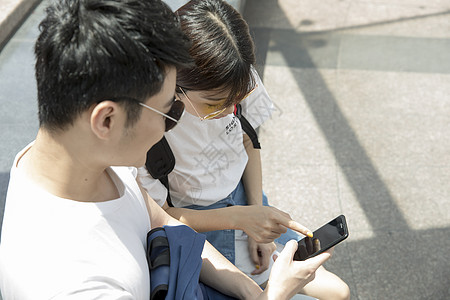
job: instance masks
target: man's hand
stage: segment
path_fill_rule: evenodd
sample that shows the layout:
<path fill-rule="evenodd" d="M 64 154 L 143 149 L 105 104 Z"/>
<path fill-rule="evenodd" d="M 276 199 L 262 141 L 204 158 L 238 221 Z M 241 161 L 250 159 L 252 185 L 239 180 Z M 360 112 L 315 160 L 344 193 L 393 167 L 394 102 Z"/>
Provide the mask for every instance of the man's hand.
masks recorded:
<path fill-rule="evenodd" d="M 248 247 L 251 258 L 255 266 L 255 270 L 250 274 L 254 275 L 263 273 L 264 271 L 268 269 L 270 265 L 270 261 L 272 253 L 276 250 L 276 246 L 274 242 L 268 243 L 258 243 L 252 238 L 248 236 Z"/>
<path fill-rule="evenodd" d="M 247 206 L 235 206 L 239 209 L 234 216 L 234 223 L 236 224 L 236 228 L 240 229 L 247 233 L 247 235 L 259 243 L 268 243 L 277 238 L 289 228 L 304 235 L 312 237 L 311 231 L 302 225 L 293 220 L 290 215 L 276 208 L 259 205 L 251 205 Z"/>
<path fill-rule="evenodd" d="M 265 293 L 266 299 L 291 299 L 295 294 L 315 277 L 315 271 L 327 260 L 331 257 L 332 249 L 314 257 L 303 261 L 294 261 L 293 257 L 297 248 L 297 242 L 293 241 L 289 241 L 279 256 L 272 267 L 267 287 L 264 293 Z"/>

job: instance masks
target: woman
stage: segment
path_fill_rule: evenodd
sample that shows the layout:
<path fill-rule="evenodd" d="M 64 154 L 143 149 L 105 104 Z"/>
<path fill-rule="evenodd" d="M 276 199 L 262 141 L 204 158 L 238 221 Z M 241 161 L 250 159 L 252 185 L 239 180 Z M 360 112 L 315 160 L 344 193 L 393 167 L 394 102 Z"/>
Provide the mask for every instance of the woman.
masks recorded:
<path fill-rule="evenodd" d="M 267 200 L 262 190 L 262 183 L 260 150 L 255 148 L 249 136 L 243 132 L 240 121 L 233 113 L 236 105 L 241 104 L 242 113 L 255 129 L 271 116 L 273 105 L 254 67 L 255 60 L 253 43 L 246 23 L 238 12 L 225 2 L 217 0 L 190 1 L 178 10 L 182 29 L 191 40 L 190 54 L 195 59 L 195 66 L 177 71 L 177 97 L 184 102 L 186 111 L 179 125 L 165 135 L 175 155 L 176 165 L 169 177 L 171 199 L 174 207 L 170 207 L 165 203 L 166 195 L 161 193 L 161 184 L 150 177 L 144 168 L 139 170 L 140 180 L 151 196 L 163 206 L 169 214 L 200 232 L 205 232 L 209 241 L 226 257 L 260 285 L 267 281 L 272 260 L 272 254 L 276 248 L 274 240 L 282 234 L 282 239 L 276 240 L 284 245 L 290 238 L 297 238 L 293 231 L 284 234 L 288 227 L 305 235 L 310 235 L 310 231 L 291 219 L 288 214 L 267 205 Z M 349 293 L 347 285 L 335 275 L 322 268 L 316 272 L 316 279 L 304 287 L 303 293 L 323 299 L 348 299 Z"/>

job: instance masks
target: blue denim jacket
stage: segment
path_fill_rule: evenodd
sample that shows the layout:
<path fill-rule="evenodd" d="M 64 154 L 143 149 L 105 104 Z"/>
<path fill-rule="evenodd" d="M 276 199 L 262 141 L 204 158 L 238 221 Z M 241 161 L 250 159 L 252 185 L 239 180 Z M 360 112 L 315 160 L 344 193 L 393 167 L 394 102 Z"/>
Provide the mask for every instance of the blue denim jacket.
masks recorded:
<path fill-rule="evenodd" d="M 205 232 L 206 238 L 218 251 L 234 264 L 235 264 L 235 230 L 228 229 L 224 230 Z M 214 209 L 237 205 L 247 205 L 247 200 L 242 180 L 240 182 L 234 191 L 230 195 L 223 199 L 208 206 L 189 205 L 183 208 L 201 210 L 205 210 Z M 299 240 L 300 236 L 295 232 L 289 229 L 289 230 L 274 241 L 284 245 L 291 239 Z M 263 205 L 269 206 L 267 197 L 263 192 Z"/>

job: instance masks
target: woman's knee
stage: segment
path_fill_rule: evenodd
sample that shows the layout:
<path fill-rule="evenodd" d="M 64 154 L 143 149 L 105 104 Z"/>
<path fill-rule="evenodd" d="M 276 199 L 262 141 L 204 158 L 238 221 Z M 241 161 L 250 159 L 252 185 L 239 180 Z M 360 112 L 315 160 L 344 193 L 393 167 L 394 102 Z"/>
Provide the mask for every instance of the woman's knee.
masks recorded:
<path fill-rule="evenodd" d="M 350 291 L 349 287 L 341 278 L 334 274 L 329 272 L 330 280 L 331 278 L 330 283 L 329 292 L 331 296 L 330 299 L 342 300 L 346 300 L 350 299 Z"/>
<path fill-rule="evenodd" d="M 336 288 L 336 297 L 335 299 L 343 300 L 347 300 L 350 299 L 350 290 L 348 286 L 345 282 L 341 280 L 341 281 L 338 288 Z"/>
<path fill-rule="evenodd" d="M 306 285 L 302 293 L 315 297 L 322 300 L 326 300 L 330 299 L 335 300 L 346 300 L 350 299 L 350 290 L 347 284 L 340 278 L 336 275 L 326 270 L 321 266 L 316 272 L 315 279 Z"/>

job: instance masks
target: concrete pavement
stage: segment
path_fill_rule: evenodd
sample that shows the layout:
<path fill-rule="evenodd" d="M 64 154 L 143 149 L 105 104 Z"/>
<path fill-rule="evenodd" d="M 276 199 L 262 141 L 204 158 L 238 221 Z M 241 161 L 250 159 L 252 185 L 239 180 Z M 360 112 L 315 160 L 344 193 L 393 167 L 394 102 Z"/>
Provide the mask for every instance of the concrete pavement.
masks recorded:
<path fill-rule="evenodd" d="M 450 299 L 450 265 L 448 254 L 450 247 L 450 69 L 450 4 L 448 0 L 278 0 L 246 0 L 244 14 L 251 27 L 257 48 L 258 69 L 278 109 L 273 117 L 260 131 L 263 165 L 264 187 L 271 204 L 289 212 L 294 218 L 313 230 L 338 214 L 346 214 L 351 237 L 336 248 L 334 257 L 325 265 L 350 285 L 353 299 Z M 3 204 L 9 177 L 8 173 L 15 154 L 34 138 L 37 131 L 36 99 L 33 50 L 34 41 L 38 33 L 37 26 L 43 15 L 43 5 L 39 5 L 0 52 L 0 196 L 0 216 L 3 216 Z"/>
<path fill-rule="evenodd" d="M 0 49 L 8 40 L 11 35 L 13 35 L 17 27 L 21 25 L 23 19 L 27 16 L 29 12 L 33 10 L 36 5 L 40 3 L 41 0 L 2 0 L 0 3 Z"/>
<path fill-rule="evenodd" d="M 278 109 L 274 117 L 261 130 L 264 187 L 271 204 L 289 212 L 296 219 L 313 230 L 339 214 L 345 214 L 349 224 L 350 236 L 344 244 L 336 247 L 335 254 L 326 267 L 340 276 L 350 285 L 353 299 L 450 299 L 450 263 L 448 254 L 450 240 L 450 1 L 397 0 L 393 1 L 322 0 L 247 1 L 245 16 L 251 27 L 257 46 L 259 68 L 266 86 Z"/>

